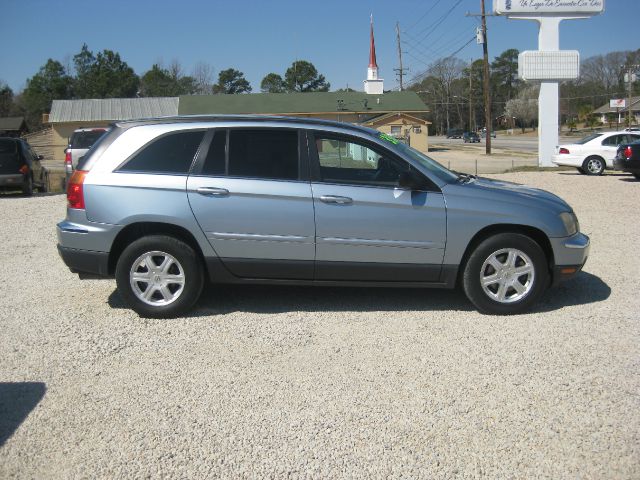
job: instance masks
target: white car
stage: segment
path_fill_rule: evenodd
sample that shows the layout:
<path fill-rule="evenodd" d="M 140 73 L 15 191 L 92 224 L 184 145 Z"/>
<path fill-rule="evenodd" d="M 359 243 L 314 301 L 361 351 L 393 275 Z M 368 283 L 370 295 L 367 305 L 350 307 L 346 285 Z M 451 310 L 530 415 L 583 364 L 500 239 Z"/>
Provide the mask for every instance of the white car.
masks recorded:
<path fill-rule="evenodd" d="M 558 165 L 575 167 L 580 173 L 590 175 L 601 175 L 605 169 L 612 169 L 618 145 L 635 141 L 640 140 L 640 132 L 604 132 L 602 133 L 594 133 L 572 144 L 560 145 L 556 147 L 556 152 L 552 157 L 552 162 Z"/>

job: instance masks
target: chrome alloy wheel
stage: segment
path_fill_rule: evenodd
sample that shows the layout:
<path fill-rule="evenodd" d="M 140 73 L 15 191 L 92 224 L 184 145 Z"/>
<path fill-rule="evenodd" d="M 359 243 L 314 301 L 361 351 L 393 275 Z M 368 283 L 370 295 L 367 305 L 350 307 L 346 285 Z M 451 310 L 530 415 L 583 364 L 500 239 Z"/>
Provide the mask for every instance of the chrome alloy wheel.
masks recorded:
<path fill-rule="evenodd" d="M 139 300 L 151 306 L 164 306 L 172 303 L 180 297 L 184 290 L 185 282 L 185 277 L 183 268 L 176 258 L 167 253 L 159 251 L 150 251 L 139 256 L 132 265 L 129 276 L 130 284 L 134 293 Z"/>
<path fill-rule="evenodd" d="M 524 252 L 513 248 L 506 248 L 494 252 L 484 261 L 480 273 L 480 281 L 483 290 L 488 297 L 500 303 L 512 303 L 521 300 L 528 295 L 534 285 L 535 271 L 532 261 Z"/>
<path fill-rule="evenodd" d="M 589 173 L 596 175 L 601 173 L 603 169 L 603 165 L 602 162 L 603 161 L 598 158 L 591 158 L 587 160 L 587 169 Z"/>

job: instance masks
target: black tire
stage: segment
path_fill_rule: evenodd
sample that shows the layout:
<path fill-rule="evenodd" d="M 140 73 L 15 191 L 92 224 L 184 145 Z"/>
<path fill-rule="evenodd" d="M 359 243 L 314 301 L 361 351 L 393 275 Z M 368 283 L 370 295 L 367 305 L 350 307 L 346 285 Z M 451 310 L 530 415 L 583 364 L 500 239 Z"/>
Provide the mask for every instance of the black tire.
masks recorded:
<path fill-rule="evenodd" d="M 482 241 L 471 253 L 464 267 L 462 275 L 462 283 L 465 294 L 481 313 L 499 315 L 510 315 L 524 311 L 537 301 L 548 285 L 549 279 L 548 263 L 545 254 L 539 245 L 529 237 L 521 234 L 509 233 L 502 233 L 490 237 Z M 493 256 L 503 250 L 520 253 L 515 255 L 514 264 L 511 271 L 506 266 L 504 272 L 494 269 L 491 264 L 487 264 L 491 258 L 498 260 L 504 258 L 507 266 L 508 252 Z M 482 287 L 481 280 L 483 274 L 487 280 L 494 277 L 498 279 L 486 287 Z M 516 268 L 521 269 L 528 267 L 533 273 L 514 274 Z M 503 285 L 510 285 L 504 288 L 504 301 L 498 301 L 493 295 L 499 296 Z M 519 294 L 516 290 L 514 282 L 518 282 L 520 288 L 525 291 Z"/>
<path fill-rule="evenodd" d="M 633 173 L 632 175 L 634 176 L 636 180 L 640 180 L 640 173 Z"/>
<path fill-rule="evenodd" d="M 33 194 L 34 188 L 33 183 L 33 179 L 31 175 L 27 175 L 23 184 L 22 189 L 22 193 L 24 196 L 31 197 Z"/>
<path fill-rule="evenodd" d="M 584 169 L 580 167 L 578 167 L 577 170 L 581 175 L 585 175 L 586 173 Z"/>
<path fill-rule="evenodd" d="M 583 163 L 582 168 L 587 175 L 602 175 L 605 169 L 605 162 L 603 158 L 598 156 L 590 156 L 585 159 Z"/>
<path fill-rule="evenodd" d="M 43 172 L 41 178 L 41 184 L 39 188 L 39 192 L 42 193 L 46 193 L 48 190 L 49 180 L 49 176 L 48 172 Z"/>
<path fill-rule="evenodd" d="M 174 318 L 188 311 L 199 299 L 204 283 L 204 274 L 200 259 L 192 247 L 173 237 L 161 235 L 150 235 L 136 240 L 125 249 L 118 260 L 116 267 L 116 280 L 118 289 L 127 304 L 142 317 L 151 318 Z M 142 276 L 148 275 L 150 281 L 142 280 L 134 283 L 135 288 L 130 280 L 132 272 Z M 169 270 L 160 272 L 158 263 L 163 257 L 167 258 Z M 177 278 L 182 275 L 181 288 L 178 281 L 174 282 L 160 276 Z M 152 293 L 147 303 L 141 298 L 147 291 Z M 139 261 L 145 254 L 153 265 L 147 265 L 146 260 Z M 162 303 L 166 300 L 165 293 L 171 298 L 170 303 Z"/>

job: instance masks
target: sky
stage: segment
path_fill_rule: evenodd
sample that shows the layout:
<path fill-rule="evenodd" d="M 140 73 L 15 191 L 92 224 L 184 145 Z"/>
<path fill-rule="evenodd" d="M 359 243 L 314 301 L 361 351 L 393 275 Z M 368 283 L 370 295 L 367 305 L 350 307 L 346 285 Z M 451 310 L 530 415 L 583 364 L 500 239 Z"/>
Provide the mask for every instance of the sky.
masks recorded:
<path fill-rule="evenodd" d="M 84 42 L 95 53 L 104 49 L 114 50 L 141 76 L 155 63 L 168 64 L 177 59 L 187 75 L 199 61 L 212 65 L 216 77 L 220 70 L 233 67 L 243 72 L 257 93 L 262 77 L 271 72 L 282 75 L 295 59 L 311 61 L 331 84 L 331 90 L 348 87 L 362 91 L 368 63 L 370 14 L 373 14 L 379 76 L 385 79 L 385 89 L 397 88 L 398 50 L 396 40 L 396 22 L 400 28 L 404 66 L 409 80 L 418 77 L 432 61 L 454 54 L 466 62 L 482 57 L 482 47 L 475 42 L 475 31 L 480 19 L 465 15 L 480 13 L 480 0 L 325 0 L 318 2 L 299 0 L 246 0 L 239 2 L 212 0 L 113 0 L 100 2 L 93 0 L 0 0 L 0 82 L 5 82 L 17 93 L 25 87 L 27 81 L 50 57 L 69 66 Z M 605 13 L 588 19 L 565 21 L 560 26 L 560 49 L 579 50 L 582 59 L 598 54 L 640 48 L 637 26 L 640 13 L 640 0 L 605 0 Z M 492 59 L 506 49 L 537 50 L 537 23 L 530 21 L 512 20 L 497 16 L 487 18 L 489 55 Z M 492 10 L 492 0 L 486 0 L 488 12 Z"/>

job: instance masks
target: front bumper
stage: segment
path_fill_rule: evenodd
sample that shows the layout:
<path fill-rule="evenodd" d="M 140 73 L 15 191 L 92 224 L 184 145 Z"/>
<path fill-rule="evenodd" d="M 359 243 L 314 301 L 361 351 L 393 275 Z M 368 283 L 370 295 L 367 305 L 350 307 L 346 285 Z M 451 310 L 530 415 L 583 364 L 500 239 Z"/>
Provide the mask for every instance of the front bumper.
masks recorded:
<path fill-rule="evenodd" d="M 590 250 L 590 241 L 589 237 L 579 232 L 570 237 L 560 238 L 551 238 L 550 241 L 553 249 L 555 262 L 552 273 L 553 277 L 552 284 L 572 278 L 582 269 L 588 258 Z"/>

